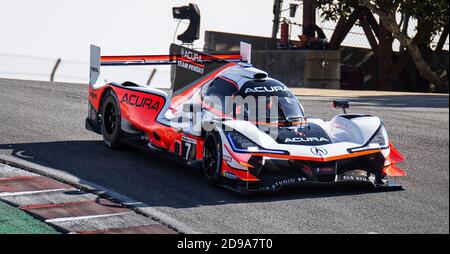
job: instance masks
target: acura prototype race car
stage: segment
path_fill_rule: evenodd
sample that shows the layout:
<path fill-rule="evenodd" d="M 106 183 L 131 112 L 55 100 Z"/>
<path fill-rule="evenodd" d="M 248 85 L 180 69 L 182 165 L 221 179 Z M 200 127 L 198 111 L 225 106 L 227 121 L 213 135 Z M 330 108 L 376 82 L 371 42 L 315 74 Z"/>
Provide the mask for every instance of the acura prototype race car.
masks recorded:
<path fill-rule="evenodd" d="M 114 150 L 126 144 L 133 144 L 158 154 L 165 155 L 203 171 L 206 179 L 210 184 L 223 186 L 244 193 L 259 191 L 275 191 L 287 186 L 296 186 L 304 183 L 367 182 L 377 188 L 402 188 L 393 180 L 407 174 L 395 164 L 403 161 L 404 157 L 397 151 L 389 140 L 383 121 L 376 116 L 357 114 L 347 114 L 348 101 L 334 101 L 334 107 L 343 109 L 344 113 L 335 116 L 329 121 L 306 117 L 302 106 L 296 96 L 282 83 L 269 77 L 267 73 L 250 65 L 251 44 L 241 43 L 241 52 L 233 54 L 208 54 L 175 44 L 171 45 L 169 55 L 151 56 L 101 56 L 99 47 L 91 45 L 90 83 L 89 88 L 89 114 L 86 120 L 86 128 L 103 136 L 104 143 Z M 171 87 L 167 89 L 156 89 L 129 81 L 121 83 L 100 81 L 100 68 L 106 66 L 157 65 L 172 65 L 171 76 Z"/>

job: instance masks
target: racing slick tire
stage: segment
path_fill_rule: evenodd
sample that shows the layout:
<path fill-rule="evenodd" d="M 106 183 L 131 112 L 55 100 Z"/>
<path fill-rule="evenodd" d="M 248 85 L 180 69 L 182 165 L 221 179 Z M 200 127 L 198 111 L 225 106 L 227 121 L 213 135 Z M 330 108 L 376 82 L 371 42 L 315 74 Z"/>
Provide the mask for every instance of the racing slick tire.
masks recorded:
<path fill-rule="evenodd" d="M 219 185 L 222 179 L 221 173 L 222 169 L 222 143 L 219 135 L 215 130 L 207 135 L 205 141 L 204 145 L 203 160 L 203 170 L 205 177 L 210 185 L 215 186 Z"/>
<path fill-rule="evenodd" d="M 111 90 L 106 93 L 102 102 L 101 111 L 101 130 L 104 142 L 109 148 L 114 149 L 120 149 L 122 146 L 121 139 L 122 135 L 121 124 L 121 114 L 119 105 L 117 97 L 113 90 Z"/>

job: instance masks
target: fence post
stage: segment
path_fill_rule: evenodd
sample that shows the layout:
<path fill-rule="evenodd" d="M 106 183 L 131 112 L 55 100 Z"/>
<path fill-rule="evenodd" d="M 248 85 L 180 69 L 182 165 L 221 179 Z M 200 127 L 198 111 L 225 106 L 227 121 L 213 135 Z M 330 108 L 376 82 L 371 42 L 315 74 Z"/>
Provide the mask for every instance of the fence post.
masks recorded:
<path fill-rule="evenodd" d="M 279 29 L 279 25 L 280 21 L 281 11 L 283 0 L 274 0 L 273 12 L 274 16 L 272 34 L 272 39 L 276 39 Z"/>
<path fill-rule="evenodd" d="M 61 61 L 61 60 L 62 59 L 58 58 L 53 68 L 52 72 L 50 76 L 50 81 L 53 82 L 54 80 L 54 76 L 59 65 Z"/>
<path fill-rule="evenodd" d="M 149 86 L 153 78 L 157 71 L 157 69 L 153 69 L 150 75 L 146 85 Z"/>

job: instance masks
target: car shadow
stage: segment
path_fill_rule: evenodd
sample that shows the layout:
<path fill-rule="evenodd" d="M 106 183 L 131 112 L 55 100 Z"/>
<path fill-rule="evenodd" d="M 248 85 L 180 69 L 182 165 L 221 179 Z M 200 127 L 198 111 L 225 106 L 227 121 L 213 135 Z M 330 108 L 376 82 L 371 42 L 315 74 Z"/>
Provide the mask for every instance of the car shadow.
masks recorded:
<path fill-rule="evenodd" d="M 360 184 L 311 185 L 283 190 L 276 193 L 259 193 L 254 195 L 244 196 L 229 190 L 209 186 L 203 178 L 202 174 L 191 168 L 184 166 L 169 159 L 165 159 L 154 154 L 134 149 L 125 149 L 118 151 L 111 150 L 104 145 L 102 141 L 58 141 L 56 142 L 6 144 L 0 144 L 0 153 L 18 158 L 32 163 L 66 172 L 83 180 L 97 184 L 154 207 L 186 208 L 236 203 L 263 202 L 273 202 L 282 200 L 322 198 L 352 195 L 363 195 L 375 193 L 368 185 Z"/>

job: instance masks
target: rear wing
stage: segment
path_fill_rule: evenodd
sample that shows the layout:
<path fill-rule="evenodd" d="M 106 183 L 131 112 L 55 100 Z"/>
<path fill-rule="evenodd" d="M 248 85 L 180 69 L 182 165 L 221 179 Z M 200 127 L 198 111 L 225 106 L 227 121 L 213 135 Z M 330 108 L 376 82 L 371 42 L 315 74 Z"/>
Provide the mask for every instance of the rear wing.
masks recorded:
<path fill-rule="evenodd" d="M 207 75 L 213 70 L 218 68 L 222 65 L 230 63 L 239 63 L 243 62 L 250 63 L 251 55 L 251 45 L 247 43 L 241 42 L 241 52 L 233 54 L 208 54 L 174 44 L 171 45 L 169 55 L 133 55 L 111 56 L 102 56 L 100 47 L 93 45 L 90 46 L 90 73 L 89 84 L 92 86 L 97 82 L 101 71 L 101 66 L 130 66 L 153 65 L 169 65 L 176 66 L 174 74 L 173 70 L 171 89 L 175 91 L 186 86 L 188 81 L 194 81 L 193 78 L 199 78 Z M 181 69 L 188 70 L 183 76 Z"/>

